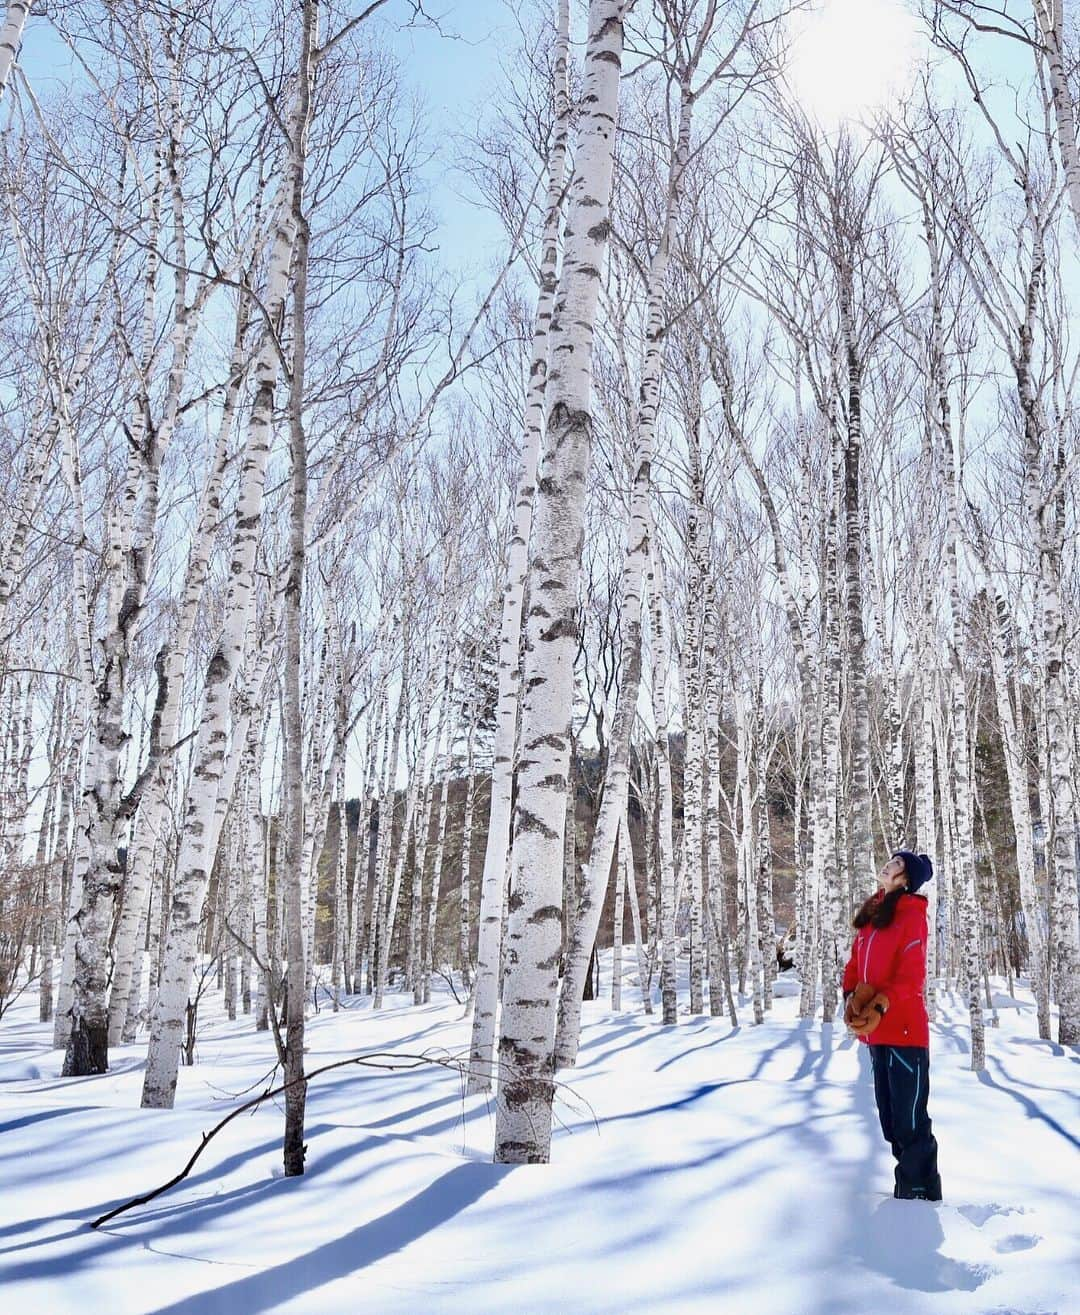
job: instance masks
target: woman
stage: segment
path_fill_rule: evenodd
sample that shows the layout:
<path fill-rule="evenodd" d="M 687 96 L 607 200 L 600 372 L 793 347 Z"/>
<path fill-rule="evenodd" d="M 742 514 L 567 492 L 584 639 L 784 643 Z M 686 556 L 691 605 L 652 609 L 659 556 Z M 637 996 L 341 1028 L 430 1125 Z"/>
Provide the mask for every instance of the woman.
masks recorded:
<path fill-rule="evenodd" d="M 927 1110 L 929 1083 L 929 1024 L 923 995 L 926 974 L 927 924 L 927 899 L 915 893 L 934 875 L 930 858 L 901 849 L 884 865 L 878 878 L 879 889 L 865 901 L 853 919 L 856 934 L 844 973 L 845 1023 L 869 1048 L 873 1068 L 875 1097 L 882 1131 L 896 1158 L 894 1198 L 941 1201 L 941 1184 L 937 1166 L 937 1147 Z"/>

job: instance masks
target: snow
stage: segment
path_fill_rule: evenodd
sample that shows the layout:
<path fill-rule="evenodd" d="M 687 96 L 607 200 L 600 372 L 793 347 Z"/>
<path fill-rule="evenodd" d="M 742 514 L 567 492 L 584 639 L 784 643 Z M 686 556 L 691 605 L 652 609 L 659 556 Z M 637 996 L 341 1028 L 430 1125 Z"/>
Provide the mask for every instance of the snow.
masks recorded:
<path fill-rule="evenodd" d="M 587 1003 L 579 1066 L 563 1076 L 551 1166 L 493 1166 L 493 1101 L 464 1094 L 459 1075 L 434 1065 L 397 1073 L 347 1068 L 314 1081 L 308 1097 L 308 1173 L 300 1180 L 280 1176 L 282 1111 L 269 1106 L 238 1118 L 214 1140 L 183 1185 L 94 1233 L 86 1221 L 176 1173 L 200 1139 L 272 1066 L 272 1042 L 246 1019 L 208 1018 L 195 1067 L 182 1069 L 175 1111 L 138 1110 L 145 1045 L 119 1048 L 106 1077 L 66 1080 L 30 997 L 19 1002 L 0 1025 L 0 1280 L 3 1310 L 21 1315 L 253 1315 L 264 1310 L 302 1315 L 444 1315 L 550 1311 L 750 1315 L 1068 1315 L 1080 1311 L 1076 1194 L 1080 1056 L 1037 1038 L 1030 994 L 1009 997 L 997 983 L 1000 1027 L 987 1030 L 987 1072 L 970 1073 L 962 1001 L 946 994 L 932 1036 L 931 1105 L 946 1199 L 942 1206 L 891 1200 L 891 1158 L 877 1126 L 866 1050 L 837 1028 L 797 1021 L 796 983 L 781 978 L 780 996 L 765 1024 L 685 1016 L 676 1027 Z M 400 996 L 378 1015 L 359 997 L 337 1016 L 324 1011 L 309 1022 L 309 1068 L 365 1050 L 468 1054 L 468 1023 L 449 996 L 417 1009 Z M 636 1005 L 635 964 L 624 980 L 624 1001 Z"/>

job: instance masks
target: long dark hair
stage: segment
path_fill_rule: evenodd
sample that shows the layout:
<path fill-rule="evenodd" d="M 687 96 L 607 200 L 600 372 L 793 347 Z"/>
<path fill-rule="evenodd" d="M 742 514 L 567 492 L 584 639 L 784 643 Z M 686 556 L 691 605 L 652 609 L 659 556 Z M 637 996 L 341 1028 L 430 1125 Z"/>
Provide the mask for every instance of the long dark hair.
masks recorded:
<path fill-rule="evenodd" d="M 865 900 L 853 918 L 853 927 L 859 929 L 869 924 L 878 929 L 887 928 L 893 922 L 899 901 L 904 894 L 908 893 L 906 886 L 899 886 L 883 896 L 879 890 L 875 892 Z"/>

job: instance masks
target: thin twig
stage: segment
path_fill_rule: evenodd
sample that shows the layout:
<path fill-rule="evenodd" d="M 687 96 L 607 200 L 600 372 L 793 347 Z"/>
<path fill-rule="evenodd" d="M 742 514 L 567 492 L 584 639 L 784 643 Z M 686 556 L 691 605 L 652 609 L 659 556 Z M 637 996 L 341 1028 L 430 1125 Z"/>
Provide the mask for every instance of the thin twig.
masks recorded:
<path fill-rule="evenodd" d="M 179 1172 L 157 1188 L 135 1197 L 93 1220 L 88 1226 L 97 1229 L 119 1215 L 137 1206 L 147 1203 L 174 1187 L 186 1178 L 210 1141 L 234 1119 L 246 1111 L 255 1108 L 266 1100 L 279 1095 L 302 1082 L 306 1083 L 328 1071 L 354 1065 L 383 1069 L 390 1071 L 409 1070 L 429 1063 L 460 1071 L 460 1062 L 427 1054 L 415 1055 L 398 1055 L 388 1052 L 375 1052 L 371 1054 L 355 1056 L 322 1066 L 307 1074 L 266 1090 L 258 1096 L 239 1105 L 208 1132 L 203 1133 L 199 1145 Z"/>

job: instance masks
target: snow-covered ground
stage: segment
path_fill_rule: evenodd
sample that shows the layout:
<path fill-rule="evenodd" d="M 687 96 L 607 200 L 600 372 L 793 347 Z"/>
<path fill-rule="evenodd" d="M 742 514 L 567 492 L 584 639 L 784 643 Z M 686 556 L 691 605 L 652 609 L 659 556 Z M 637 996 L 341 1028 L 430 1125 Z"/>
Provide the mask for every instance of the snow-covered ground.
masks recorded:
<path fill-rule="evenodd" d="M 668 1030 L 638 1013 L 629 969 L 622 1015 L 588 1004 L 580 1065 L 565 1075 L 551 1166 L 511 1168 L 490 1164 L 493 1110 L 483 1098 L 464 1097 L 458 1076 L 436 1066 L 402 1074 L 342 1069 L 312 1083 L 308 1101 L 308 1174 L 288 1181 L 280 1173 L 281 1112 L 271 1106 L 237 1119 L 214 1141 L 183 1185 L 95 1234 L 86 1221 L 177 1172 L 199 1139 L 271 1066 L 271 1042 L 246 1020 L 205 1023 L 196 1067 L 183 1070 L 174 1112 L 139 1111 L 143 1047 L 121 1048 L 105 1078 L 63 1079 L 30 999 L 16 1006 L 0 1026 L 0 1308 L 9 1315 L 248 1315 L 269 1310 L 301 1315 L 462 1315 L 722 1312 L 726 1315 L 1076 1315 L 1080 1310 L 1078 1177 L 1080 1057 L 1036 1038 L 1030 996 L 998 996 L 1000 1028 L 988 1032 L 986 1074 L 970 1074 L 962 1005 L 948 997 L 932 1036 L 932 1112 L 946 1200 L 941 1206 L 891 1200 L 891 1159 L 877 1125 L 866 1054 L 841 1029 L 796 1021 L 795 983 L 783 982 L 773 1015 L 762 1027 L 699 1016 Z M 401 997 L 376 1016 L 363 998 L 310 1021 L 310 1066 L 364 1050 L 463 1052 L 469 1031 L 452 999 L 416 1010 Z"/>

